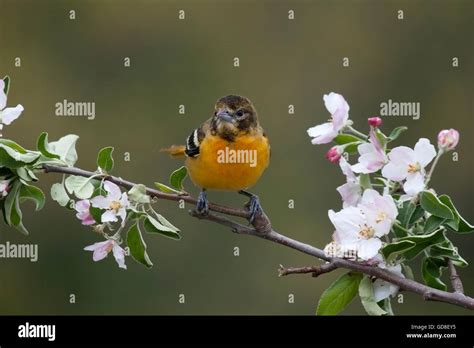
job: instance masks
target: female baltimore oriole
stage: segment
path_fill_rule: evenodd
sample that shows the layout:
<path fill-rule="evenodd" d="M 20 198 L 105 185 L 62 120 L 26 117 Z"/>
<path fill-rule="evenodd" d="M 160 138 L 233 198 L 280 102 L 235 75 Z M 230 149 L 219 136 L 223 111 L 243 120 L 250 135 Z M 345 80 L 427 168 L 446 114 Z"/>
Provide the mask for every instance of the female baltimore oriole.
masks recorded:
<path fill-rule="evenodd" d="M 206 189 L 231 190 L 250 197 L 248 205 L 250 212 L 250 221 L 253 221 L 256 214 L 261 208 L 257 196 L 244 190 L 255 184 L 269 164 L 270 152 L 269 140 L 259 123 L 256 110 L 250 100 L 244 97 L 235 95 L 229 95 L 219 99 L 215 105 L 214 115 L 191 133 L 187 138 L 185 146 L 174 146 L 165 150 L 173 156 L 187 155 L 186 164 L 191 179 L 195 185 L 201 188 L 196 208 L 199 213 L 206 214 L 209 209 L 206 193 Z"/>

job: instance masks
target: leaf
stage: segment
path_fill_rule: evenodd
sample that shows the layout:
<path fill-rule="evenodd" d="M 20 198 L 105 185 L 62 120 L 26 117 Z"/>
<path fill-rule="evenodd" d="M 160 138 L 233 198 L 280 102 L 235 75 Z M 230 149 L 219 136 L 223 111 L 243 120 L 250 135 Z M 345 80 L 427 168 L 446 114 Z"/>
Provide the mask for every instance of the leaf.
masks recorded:
<path fill-rule="evenodd" d="M 3 79 L 4 83 L 4 92 L 7 96 L 8 95 L 10 84 L 10 78 L 7 74 Z"/>
<path fill-rule="evenodd" d="M 137 184 L 132 187 L 128 193 L 128 195 L 129 199 L 137 203 L 150 203 L 150 198 L 146 193 L 146 187 L 142 184 Z"/>
<path fill-rule="evenodd" d="M 171 173 L 169 180 L 171 186 L 178 190 L 182 191 L 184 187 L 183 186 L 183 182 L 187 174 L 187 170 L 186 167 L 182 166 L 176 170 Z"/>
<path fill-rule="evenodd" d="M 78 136 L 73 134 L 68 135 L 64 136 L 57 141 L 49 144 L 50 151 L 54 154 L 59 155 L 60 159 L 66 162 L 69 166 L 73 166 L 77 161 L 78 157 L 75 147 L 76 143 L 79 138 Z"/>
<path fill-rule="evenodd" d="M 317 315 L 336 315 L 346 308 L 347 306 L 357 294 L 358 287 L 362 277 L 362 273 L 356 273 L 350 272 L 341 276 L 326 289 L 321 296 L 316 312 Z"/>
<path fill-rule="evenodd" d="M 14 209 L 15 209 L 14 205 L 20 190 L 21 184 L 18 180 L 16 180 L 11 184 L 11 188 L 8 194 L 5 199 L 4 208 L 5 218 L 6 222 L 9 226 L 13 226 L 12 219 L 12 212 L 14 215 Z"/>
<path fill-rule="evenodd" d="M 168 186 L 158 182 L 155 182 L 154 184 L 156 188 L 157 188 L 161 191 L 167 193 L 180 193 L 180 191 L 174 189 Z"/>
<path fill-rule="evenodd" d="M 425 284 L 429 286 L 443 291 L 447 291 L 447 286 L 439 279 L 442 274 L 442 270 L 444 267 L 439 260 L 431 258 L 424 258 L 422 264 L 422 276 Z"/>
<path fill-rule="evenodd" d="M 94 187 L 90 181 L 90 179 L 85 177 L 72 175 L 67 177 L 65 181 L 65 186 L 69 194 L 73 194 L 79 199 L 87 199 L 91 197 L 94 192 Z"/>
<path fill-rule="evenodd" d="M 387 312 L 382 309 L 375 301 L 374 296 L 373 284 L 371 280 L 368 276 L 364 276 L 360 282 L 359 289 L 359 295 L 361 299 L 361 302 L 368 315 L 379 316 L 387 314 Z"/>
<path fill-rule="evenodd" d="M 409 222 L 409 226 L 413 225 L 416 222 L 421 218 L 424 216 L 425 212 L 421 205 L 416 205 L 416 209 L 415 210 L 412 214 Z"/>
<path fill-rule="evenodd" d="M 428 234 L 434 231 L 441 225 L 446 221 L 446 219 L 432 215 L 425 221 L 424 232 L 426 234 Z"/>
<path fill-rule="evenodd" d="M 436 216 L 447 219 L 453 219 L 454 215 L 449 207 L 438 199 L 434 194 L 428 191 L 423 191 L 421 198 L 421 205 L 424 210 Z"/>
<path fill-rule="evenodd" d="M 413 242 L 417 245 L 403 253 L 403 255 L 407 260 L 411 260 L 424 250 L 429 247 L 433 245 L 441 243 L 445 241 L 445 237 L 443 232 L 444 231 L 440 229 L 429 234 L 425 235 L 408 236 L 399 239 L 398 241 L 408 241 Z"/>
<path fill-rule="evenodd" d="M 413 272 L 410 266 L 402 263 L 401 265 L 403 270 L 403 273 L 408 279 L 415 280 Z"/>
<path fill-rule="evenodd" d="M 402 126 L 394 128 L 388 137 L 389 141 L 393 141 L 397 139 L 402 133 L 408 129 L 406 126 Z"/>
<path fill-rule="evenodd" d="M 466 233 L 474 231 L 474 225 L 471 224 L 464 219 L 460 214 L 454 205 L 450 197 L 446 195 L 441 195 L 438 197 L 440 201 L 447 205 L 451 210 L 454 216 L 455 216 L 453 220 L 456 222 L 457 220 L 457 228 L 453 228 L 453 225 L 449 225 L 453 230 L 459 233 Z M 455 223 L 454 227 L 456 227 Z"/>
<path fill-rule="evenodd" d="M 181 238 L 180 234 L 176 231 L 165 226 L 152 217 L 151 216 L 147 216 L 147 217 L 144 221 L 144 228 L 147 233 L 156 233 L 161 234 L 167 237 L 171 238 L 175 240 L 180 240 Z"/>
<path fill-rule="evenodd" d="M 390 261 L 396 258 L 396 257 L 413 248 L 416 244 L 415 242 L 407 240 L 400 240 L 402 241 L 397 241 L 386 245 L 382 248 L 382 252 L 384 256 L 387 261 Z"/>
<path fill-rule="evenodd" d="M 16 229 L 23 234 L 28 235 L 29 233 L 27 229 L 25 227 L 22 222 L 22 214 L 19 202 L 20 202 L 19 195 L 19 191 L 18 193 L 15 197 L 15 202 L 12 210 L 11 219 L 12 226 Z"/>
<path fill-rule="evenodd" d="M 20 191 L 20 201 L 22 202 L 26 200 L 33 200 L 36 206 L 36 211 L 41 210 L 43 207 L 45 203 L 45 196 L 41 189 L 35 186 L 29 185 L 22 185 Z"/>
<path fill-rule="evenodd" d="M 51 190 L 50 193 L 53 200 L 57 202 L 60 206 L 64 207 L 69 203 L 70 199 L 62 183 L 56 183 L 51 186 Z"/>
<path fill-rule="evenodd" d="M 443 259 L 444 261 L 447 257 L 452 260 L 453 264 L 459 267 L 465 267 L 469 264 L 465 259 L 461 257 L 456 248 L 449 239 L 446 238 L 444 242 L 436 245 L 432 246 L 429 251 L 430 256 Z"/>
<path fill-rule="evenodd" d="M 97 165 L 103 170 L 107 172 L 113 171 L 112 170 L 114 166 L 114 161 L 112 155 L 114 148 L 109 146 L 101 149 L 98 154 L 97 161 Z"/>
<path fill-rule="evenodd" d="M 150 259 L 146 251 L 146 245 L 142 237 L 141 232 L 137 223 L 134 223 L 129 229 L 127 235 L 127 244 L 129 248 L 131 256 L 138 262 L 143 264 L 149 268 L 153 266 L 153 264 Z"/>
<path fill-rule="evenodd" d="M 96 223 L 101 224 L 102 222 L 102 220 L 103 210 L 99 208 L 95 207 L 94 208 L 91 204 L 89 207 L 89 212 L 92 217 Z"/>
<path fill-rule="evenodd" d="M 27 150 L 17 143 L 13 141 L 8 139 L 4 139 L 0 138 L 0 144 L 2 144 L 9 147 L 18 152 L 22 154 L 25 154 L 29 152 L 28 150 Z"/>
<path fill-rule="evenodd" d="M 352 135 L 346 134 L 339 134 L 334 140 L 335 143 L 339 145 L 346 145 L 344 148 L 344 152 L 348 153 L 349 154 L 355 154 L 359 151 L 357 151 L 358 146 L 361 142 L 362 141 L 358 138 Z"/>
<path fill-rule="evenodd" d="M 401 226 L 408 228 L 409 226 L 410 220 L 412 216 L 416 209 L 416 205 L 412 203 L 409 201 L 405 201 L 402 206 L 402 207 L 399 211 L 397 218 L 400 222 Z"/>
<path fill-rule="evenodd" d="M 403 228 L 403 227 L 396 223 L 392 226 L 392 231 L 394 235 L 398 238 L 402 238 L 408 236 L 408 232 L 407 229 Z"/>
<path fill-rule="evenodd" d="M 40 153 L 28 152 L 22 152 L 12 147 L 7 145 L 3 142 L 0 142 L 0 166 L 11 168 L 18 168 L 23 166 L 26 164 L 30 164 L 37 160 L 40 156 Z"/>
<path fill-rule="evenodd" d="M 362 173 L 361 175 L 360 173 L 359 179 L 360 185 L 363 190 L 367 189 L 371 189 L 372 187 L 371 183 L 370 176 L 371 175 L 367 174 Z"/>
<path fill-rule="evenodd" d="M 50 146 L 48 142 L 48 133 L 46 132 L 42 132 L 44 133 L 41 133 L 37 141 L 37 147 L 43 156 L 48 157 L 46 158 L 60 159 L 60 156 L 57 154 L 55 154 L 51 151 Z"/>

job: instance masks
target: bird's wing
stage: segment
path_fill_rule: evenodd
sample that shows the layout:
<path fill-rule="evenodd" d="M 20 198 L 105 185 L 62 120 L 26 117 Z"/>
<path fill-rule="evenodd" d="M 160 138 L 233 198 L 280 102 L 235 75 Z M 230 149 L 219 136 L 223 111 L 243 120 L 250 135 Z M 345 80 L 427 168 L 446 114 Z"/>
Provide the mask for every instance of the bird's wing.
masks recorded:
<path fill-rule="evenodd" d="M 161 149 L 162 152 L 167 152 L 173 157 L 180 157 L 185 155 L 189 157 L 195 157 L 199 156 L 200 150 L 199 146 L 204 137 L 205 137 L 206 133 L 209 129 L 209 120 L 203 124 L 199 127 L 192 131 L 186 140 L 186 145 L 173 145 L 169 148 Z"/>

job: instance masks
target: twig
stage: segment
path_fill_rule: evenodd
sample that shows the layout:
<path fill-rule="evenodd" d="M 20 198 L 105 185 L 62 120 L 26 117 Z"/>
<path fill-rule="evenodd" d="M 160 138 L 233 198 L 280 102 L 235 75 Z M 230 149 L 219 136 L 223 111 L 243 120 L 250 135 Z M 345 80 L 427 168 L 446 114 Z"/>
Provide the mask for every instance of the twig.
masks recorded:
<path fill-rule="evenodd" d="M 274 242 L 328 262 L 332 265 L 327 268 L 342 268 L 360 272 L 364 274 L 384 280 L 400 287 L 401 290 L 412 292 L 420 295 L 426 300 L 430 300 L 444 302 L 474 310 L 474 298 L 469 297 L 459 292 L 448 292 L 429 287 L 410 279 L 401 277 L 384 269 L 372 266 L 365 265 L 349 260 L 338 258 L 332 258 L 325 255 L 324 251 L 315 247 L 283 235 L 277 232 L 271 227 L 271 223 L 267 215 L 263 211 L 256 215 L 251 227 L 240 224 L 229 219 L 215 214 L 211 212 L 205 215 L 199 214 L 192 210 L 190 214 L 194 217 L 214 222 L 232 229 L 232 231 L 236 233 L 254 236 Z M 188 195 L 182 195 L 166 193 L 150 188 L 146 188 L 146 192 L 151 196 L 166 200 L 177 201 L 182 200 L 188 203 L 196 204 L 196 199 Z M 43 167 L 45 173 L 60 173 L 89 177 L 95 173 L 72 167 L 60 167 L 45 165 Z M 215 204 L 209 204 L 209 210 L 231 216 L 239 217 L 247 219 L 250 215 L 248 211 L 244 209 L 237 209 Z M 105 175 L 106 179 L 124 188 L 129 189 L 135 185 L 135 183 L 113 176 Z"/>
<path fill-rule="evenodd" d="M 277 270 L 279 271 L 279 276 L 284 276 L 292 274 L 302 274 L 311 273 L 313 277 L 317 277 L 322 274 L 328 273 L 336 269 L 337 269 L 337 267 L 334 263 L 330 262 L 325 264 L 317 266 L 312 266 L 292 268 L 286 268 L 281 265 L 279 266 L 281 267 Z"/>
<path fill-rule="evenodd" d="M 462 282 L 451 259 L 448 259 L 448 266 L 450 273 L 450 278 L 451 282 L 454 292 L 462 294 L 464 294 L 464 290 Z"/>

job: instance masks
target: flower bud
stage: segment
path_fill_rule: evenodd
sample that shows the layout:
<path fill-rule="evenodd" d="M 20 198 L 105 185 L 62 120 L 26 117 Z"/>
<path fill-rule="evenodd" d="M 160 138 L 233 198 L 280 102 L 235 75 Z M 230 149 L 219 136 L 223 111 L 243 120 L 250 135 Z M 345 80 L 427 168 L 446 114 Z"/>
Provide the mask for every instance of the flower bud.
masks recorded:
<path fill-rule="evenodd" d="M 338 146 L 334 146 L 328 150 L 325 156 L 330 162 L 335 163 L 339 161 L 341 157 L 342 153 L 342 151 L 340 151 L 340 147 Z"/>
<path fill-rule="evenodd" d="M 457 145 L 459 141 L 459 133 L 456 129 L 451 129 L 447 130 L 447 129 L 439 132 L 438 137 L 438 147 L 441 149 L 449 150 L 453 150 Z"/>
<path fill-rule="evenodd" d="M 369 118 L 368 119 L 368 123 L 369 125 L 374 127 L 378 127 L 382 125 L 382 119 L 379 117 L 371 117 Z"/>

